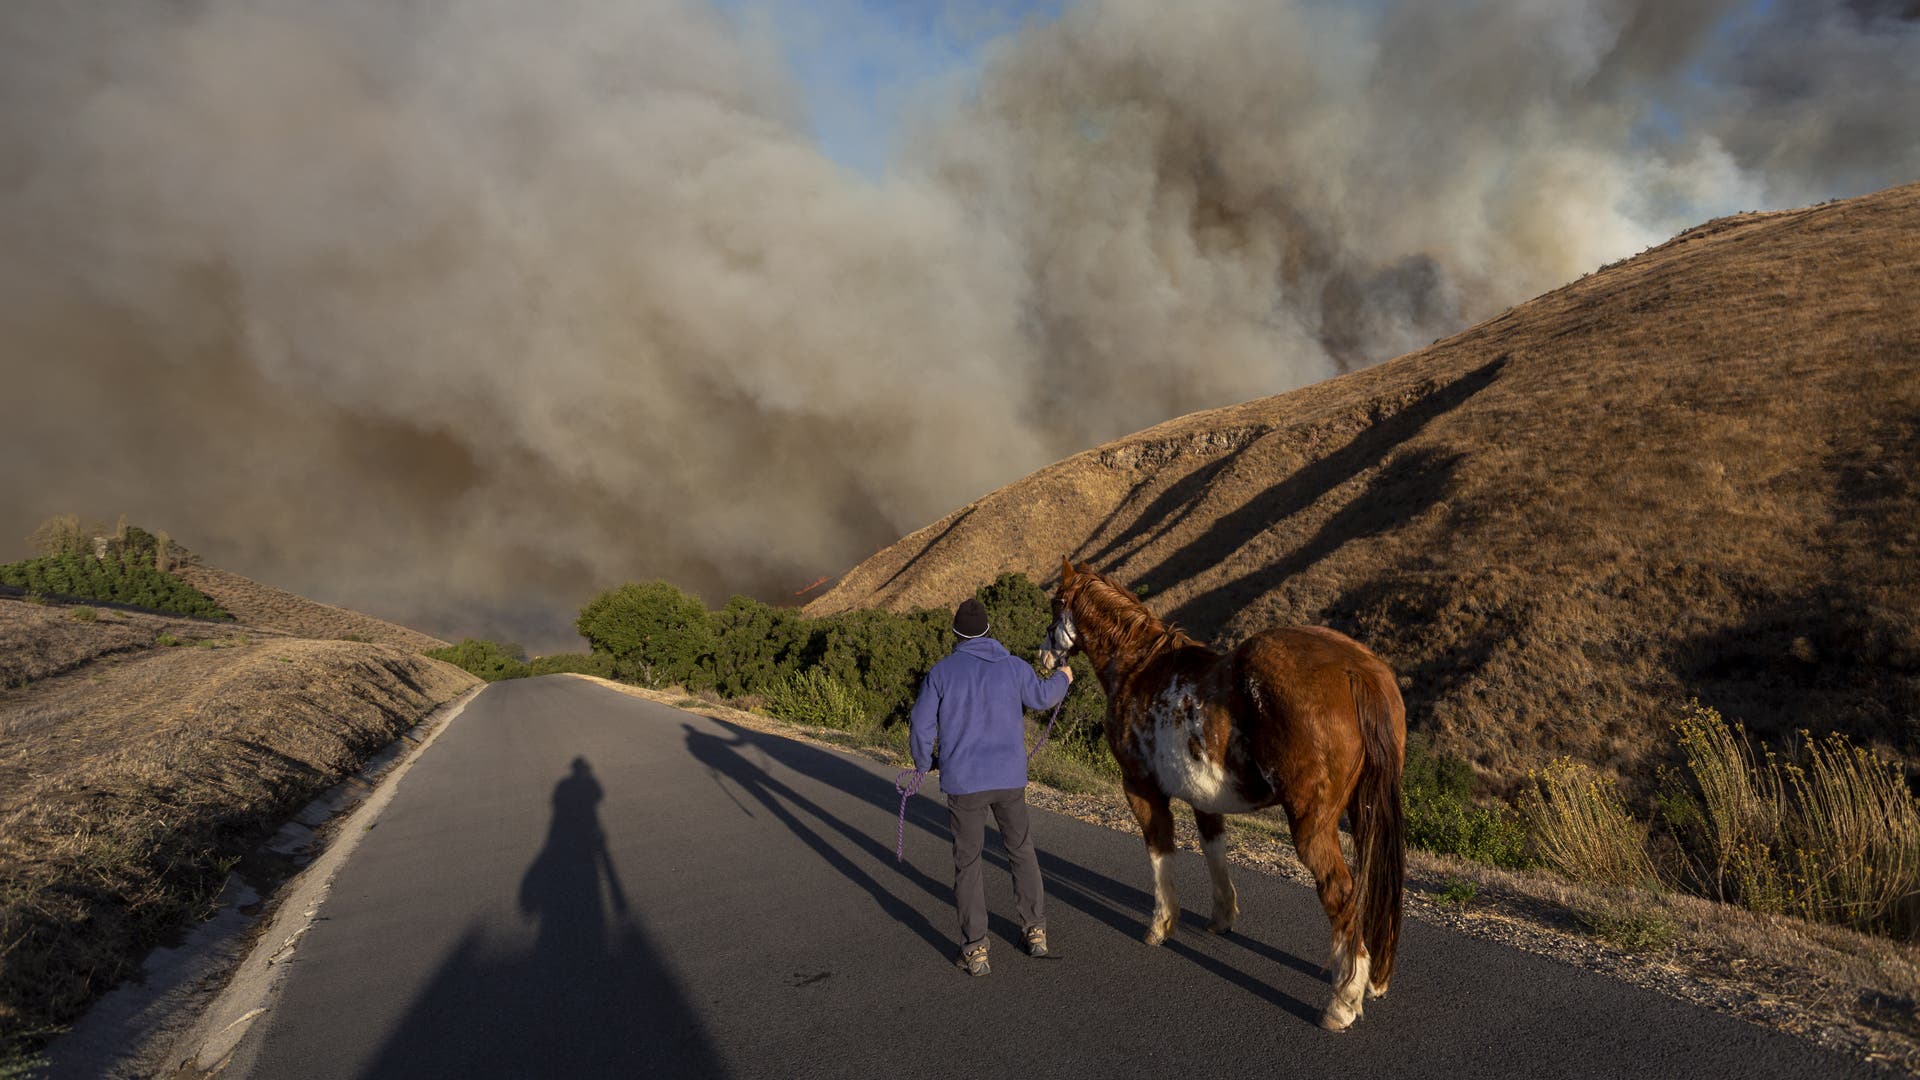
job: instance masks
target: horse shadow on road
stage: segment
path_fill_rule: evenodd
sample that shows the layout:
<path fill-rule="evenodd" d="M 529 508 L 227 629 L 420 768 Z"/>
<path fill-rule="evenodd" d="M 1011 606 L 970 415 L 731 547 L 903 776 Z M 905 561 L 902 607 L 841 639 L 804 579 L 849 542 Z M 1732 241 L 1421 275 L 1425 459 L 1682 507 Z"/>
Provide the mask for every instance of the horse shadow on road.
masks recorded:
<path fill-rule="evenodd" d="M 708 717 L 729 734 L 717 735 L 683 723 L 688 752 L 719 780 L 731 780 L 845 877 L 870 894 L 883 911 L 907 927 L 945 957 L 957 950 L 957 934 L 936 927 L 916 906 L 893 891 L 901 885 L 917 888 L 952 910 L 951 877 L 935 877 L 909 862 L 895 862 L 893 848 L 869 827 L 851 824 L 773 775 L 756 757 L 819 781 L 881 810 L 891 825 L 899 808 L 897 791 L 862 765 L 838 754 Z M 1042 843 L 1040 858 L 1049 905 L 1062 904 L 1088 915 L 1112 931 L 1138 941 L 1154 902 L 1150 894 L 1050 850 Z M 1317 1024 L 1321 1011 L 1279 990 L 1260 975 L 1173 938 L 1162 947 L 1309 1024 Z M 944 806 L 931 797 L 908 799 L 907 827 L 952 843 Z M 1225 938 L 1261 959 L 1319 978 L 1324 969 L 1284 950 L 1237 933 Z M 990 933 L 1023 949 L 1023 932 L 1011 918 L 991 914 Z M 991 829 L 983 858 L 1004 874 L 1010 871 L 997 830 Z M 1190 934 L 1205 935 L 1206 919 L 1187 911 L 1182 920 Z M 828 832 L 851 844 L 858 854 L 851 857 L 827 837 Z M 734 800 L 749 815 L 752 807 Z"/>
<path fill-rule="evenodd" d="M 461 938 L 362 1077 L 384 1078 L 639 1075 L 654 1077 L 708 1077 L 725 1073 L 698 1019 L 644 931 L 631 920 L 624 887 L 610 855 L 598 813 L 604 792 L 587 761 L 578 757 L 553 789 L 551 822 L 544 845 L 521 879 L 516 903 L 521 916 L 538 924 L 532 950 L 505 950 L 488 943 L 477 925 Z"/>

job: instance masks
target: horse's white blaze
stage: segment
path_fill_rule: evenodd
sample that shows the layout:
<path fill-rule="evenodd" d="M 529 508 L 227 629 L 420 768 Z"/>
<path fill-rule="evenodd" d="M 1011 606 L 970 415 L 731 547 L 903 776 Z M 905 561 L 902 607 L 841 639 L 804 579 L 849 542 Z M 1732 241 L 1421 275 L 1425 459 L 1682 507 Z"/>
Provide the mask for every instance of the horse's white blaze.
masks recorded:
<path fill-rule="evenodd" d="M 1049 666 L 1065 663 L 1067 652 L 1072 649 L 1076 640 L 1076 632 L 1071 613 L 1064 610 L 1051 629 L 1041 648 Z"/>
<path fill-rule="evenodd" d="M 1150 730 L 1142 732 L 1143 754 L 1148 759 L 1160 789 L 1170 797 L 1183 799 L 1199 810 L 1217 813 L 1243 813 L 1255 809 L 1220 765 L 1213 762 L 1205 751 L 1204 713 L 1193 685 L 1176 679 L 1155 701 L 1150 711 Z"/>

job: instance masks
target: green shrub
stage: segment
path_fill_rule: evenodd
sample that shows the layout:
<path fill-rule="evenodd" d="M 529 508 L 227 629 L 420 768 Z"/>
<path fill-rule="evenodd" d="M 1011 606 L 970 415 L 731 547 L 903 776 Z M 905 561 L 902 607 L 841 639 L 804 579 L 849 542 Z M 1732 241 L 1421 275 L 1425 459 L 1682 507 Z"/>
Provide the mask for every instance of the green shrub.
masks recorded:
<path fill-rule="evenodd" d="M 1029 763 L 1029 775 L 1034 780 L 1067 792 L 1090 793 L 1109 789 L 1120 777 L 1119 767 L 1106 744 L 1102 733 L 1094 741 L 1066 729 L 1068 709 L 1063 709 L 1060 722 L 1047 744 Z M 1045 719 L 1035 717 L 1030 747 L 1044 728 Z"/>
<path fill-rule="evenodd" d="M 873 726 L 857 692 L 821 669 L 812 668 L 787 676 L 769 686 L 765 694 L 768 710 L 777 717 L 797 723 L 851 731 Z"/>
<path fill-rule="evenodd" d="M 601 594 L 583 608 L 575 627 L 596 652 L 605 652 L 612 658 L 618 677 L 656 688 L 675 683 L 691 689 L 708 689 L 712 683 L 714 640 L 710 618 L 701 602 L 662 580 L 640 584 L 627 584 Z"/>
<path fill-rule="evenodd" d="M 527 675 L 536 676 L 560 673 L 580 673 L 611 679 L 615 674 L 615 665 L 610 655 L 603 653 L 570 653 L 536 657 L 527 661 Z"/>
<path fill-rule="evenodd" d="M 1432 753 L 1426 739 L 1417 733 L 1408 734 L 1403 785 L 1408 843 L 1418 848 L 1502 867 L 1525 866 L 1525 828 L 1513 810 L 1502 804 L 1482 808 L 1474 801 L 1471 769 L 1466 762 Z"/>
<path fill-rule="evenodd" d="M 879 723 L 905 719 L 925 673 L 951 650 L 950 613 L 928 609 L 904 615 L 878 610 L 858 610 L 811 621 L 808 643 L 801 660 L 809 668 L 817 668 L 853 692 L 862 714 Z"/>
<path fill-rule="evenodd" d="M 1098 763 L 1097 767 L 1118 776 L 1118 764 L 1113 758 L 1105 736 L 1105 723 L 1107 699 L 1090 663 L 1084 655 L 1076 655 L 1068 662 L 1074 673 L 1074 682 L 1062 706 L 1053 738 L 1073 747 L 1091 763 Z"/>
<path fill-rule="evenodd" d="M 977 591 L 976 597 L 988 611 L 991 634 L 1017 656 L 1030 657 L 1036 655 L 1051 625 L 1051 607 L 1048 595 L 1022 573 L 1006 573 Z"/>
<path fill-rule="evenodd" d="M 427 657 L 452 663 L 489 682 L 526 677 L 529 673 L 528 665 L 513 656 L 508 650 L 498 643 L 487 640 L 467 638 L 452 646 L 427 651 Z"/>
<path fill-rule="evenodd" d="M 94 622 L 97 618 L 97 612 L 94 608 L 87 606 L 77 606 L 69 609 L 68 616 L 72 621 L 87 622 Z"/>
<path fill-rule="evenodd" d="M 797 670 L 811 634 L 805 620 L 793 609 L 778 608 L 741 596 L 736 596 L 710 618 L 713 632 L 712 684 L 717 691 L 726 696 L 757 694 Z"/>
<path fill-rule="evenodd" d="M 0 583 L 26 589 L 29 593 L 106 601 L 196 617 L 222 620 L 231 618 L 217 603 L 176 576 L 155 569 L 153 546 L 111 547 L 107 558 L 98 560 L 90 554 L 70 550 L 0 566 Z M 153 540 L 141 530 L 132 529 L 128 532 Z"/>

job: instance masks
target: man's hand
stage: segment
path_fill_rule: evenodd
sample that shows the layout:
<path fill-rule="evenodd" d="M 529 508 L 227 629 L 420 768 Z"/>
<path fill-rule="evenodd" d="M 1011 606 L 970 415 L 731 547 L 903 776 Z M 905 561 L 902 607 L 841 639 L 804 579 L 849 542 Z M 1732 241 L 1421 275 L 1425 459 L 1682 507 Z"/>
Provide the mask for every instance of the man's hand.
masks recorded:
<path fill-rule="evenodd" d="M 1066 674 L 1069 685 L 1072 684 L 1074 677 L 1073 670 L 1070 665 L 1063 665 L 1062 669 Z"/>

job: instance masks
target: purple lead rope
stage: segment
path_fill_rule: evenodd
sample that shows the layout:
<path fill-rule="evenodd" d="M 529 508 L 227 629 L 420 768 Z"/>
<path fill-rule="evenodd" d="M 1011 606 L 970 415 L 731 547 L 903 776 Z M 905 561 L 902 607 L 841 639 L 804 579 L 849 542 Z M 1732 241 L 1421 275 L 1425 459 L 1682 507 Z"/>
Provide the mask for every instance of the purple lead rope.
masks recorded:
<path fill-rule="evenodd" d="M 918 792 L 927 776 L 927 772 L 915 769 L 904 770 L 896 777 L 895 786 L 901 797 L 896 842 L 896 862 L 903 861 L 904 827 L 907 805 L 910 798 Z M 903 785 L 903 780 L 912 779 Z"/>
<path fill-rule="evenodd" d="M 901 771 L 896 777 L 894 785 L 901 797 L 898 816 L 896 840 L 896 862 L 903 860 L 905 818 L 908 801 L 920 790 L 928 774 L 925 770 L 909 769 Z M 1029 763 L 1045 744 L 1050 736 L 1064 703 L 1064 698 L 1054 708 L 1046 728 L 1041 737 L 1028 752 L 1026 759 Z"/>
<path fill-rule="evenodd" d="M 1032 759 L 1047 742 L 1064 702 L 1064 696 L 1062 701 L 1056 705 L 1050 718 L 1048 724 L 1041 737 L 1027 755 L 1027 760 L 1030 764 Z"/>

